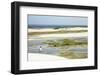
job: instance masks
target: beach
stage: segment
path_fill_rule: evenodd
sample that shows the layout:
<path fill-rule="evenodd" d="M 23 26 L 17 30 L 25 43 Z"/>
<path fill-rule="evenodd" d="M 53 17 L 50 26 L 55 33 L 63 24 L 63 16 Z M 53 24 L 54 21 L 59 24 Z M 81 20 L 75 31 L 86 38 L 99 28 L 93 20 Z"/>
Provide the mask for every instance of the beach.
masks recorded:
<path fill-rule="evenodd" d="M 38 37 L 46 38 L 51 37 L 83 37 L 87 36 L 87 32 L 82 32 L 84 33 L 71 33 L 65 34 L 67 33 L 63 34 L 49 34 L 39 35 Z"/>
<path fill-rule="evenodd" d="M 29 58 L 28 56 L 28 61 L 57 61 L 66 60 L 66 58 L 57 56 L 44 54 L 38 54 L 34 53 L 30 53 L 28 54 Z M 69 60 L 68 58 L 67 60 Z"/>
<path fill-rule="evenodd" d="M 42 59 L 41 58 L 38 59 L 38 57 L 36 57 L 37 56 L 41 57 L 43 55 L 45 58 L 46 56 L 48 57 L 43 59 L 42 60 L 50 59 L 53 60 L 51 59 L 55 60 L 59 60 L 59 57 L 66 59 L 80 59 L 87 58 L 87 39 L 88 35 L 87 28 L 85 27 L 75 27 L 73 28 L 62 28 L 56 29 L 50 28 L 34 29 L 35 28 L 31 29 L 28 29 L 28 46 L 29 60 L 34 60 L 34 58 L 31 58 L 35 56 L 38 60 L 41 59 L 40 60 Z M 42 47 L 42 51 L 39 51 L 39 48 Z M 67 45 L 66 43 L 67 41 Z"/>
<path fill-rule="evenodd" d="M 59 31 L 64 30 L 68 31 L 66 30 L 70 31 L 75 30 L 75 31 L 80 30 L 87 30 L 89 28 L 85 27 L 80 28 L 82 27 L 75 27 L 73 28 L 59 28 L 59 29 L 47 28 L 42 29 L 40 28 L 41 29 L 37 28 L 39 29 L 35 28 L 36 29 L 32 28 L 34 29 L 30 28 L 29 27 L 28 32 L 48 32 Z"/>

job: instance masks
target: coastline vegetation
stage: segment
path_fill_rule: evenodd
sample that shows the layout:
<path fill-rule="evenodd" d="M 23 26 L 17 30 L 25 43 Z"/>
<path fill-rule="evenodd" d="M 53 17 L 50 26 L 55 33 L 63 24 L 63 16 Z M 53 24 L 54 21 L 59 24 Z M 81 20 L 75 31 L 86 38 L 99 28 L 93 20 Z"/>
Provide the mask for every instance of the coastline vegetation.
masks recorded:
<path fill-rule="evenodd" d="M 48 46 L 57 47 L 68 46 L 72 46 L 75 45 L 73 46 L 78 45 L 87 45 L 87 41 L 85 40 L 86 41 L 81 41 L 68 39 L 64 39 L 60 40 L 49 40 L 43 43 L 50 45 Z"/>
<path fill-rule="evenodd" d="M 61 56 L 65 58 L 72 59 L 81 59 L 89 57 L 86 55 L 88 55 L 87 52 L 81 52 L 77 51 L 70 49 L 72 50 L 68 50 L 68 46 L 69 48 L 72 47 L 79 46 L 80 47 L 84 47 L 82 48 L 87 47 L 87 43 L 88 44 L 86 40 L 80 41 L 82 40 L 77 40 L 67 39 L 64 39 L 60 40 L 49 40 L 46 42 L 43 43 L 47 44 L 51 47 L 55 47 L 59 48 L 60 46 L 60 52 L 59 50 L 58 56 Z M 67 49 L 66 47 L 67 45 Z"/>
<path fill-rule="evenodd" d="M 60 56 L 70 59 L 81 59 L 89 57 L 86 55 L 88 55 L 86 51 L 85 53 L 73 51 L 69 50 L 68 51 L 64 50 L 61 50 L 59 54 L 59 56 Z"/>

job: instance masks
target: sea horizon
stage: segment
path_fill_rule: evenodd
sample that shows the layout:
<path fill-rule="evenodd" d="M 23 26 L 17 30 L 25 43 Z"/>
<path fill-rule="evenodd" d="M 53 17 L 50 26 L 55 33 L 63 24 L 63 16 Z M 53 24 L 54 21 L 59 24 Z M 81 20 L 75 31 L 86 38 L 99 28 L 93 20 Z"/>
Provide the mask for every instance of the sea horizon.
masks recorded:
<path fill-rule="evenodd" d="M 60 28 L 68 28 L 81 27 L 89 27 L 86 25 L 28 25 L 28 28 L 57 28 L 55 29 Z"/>

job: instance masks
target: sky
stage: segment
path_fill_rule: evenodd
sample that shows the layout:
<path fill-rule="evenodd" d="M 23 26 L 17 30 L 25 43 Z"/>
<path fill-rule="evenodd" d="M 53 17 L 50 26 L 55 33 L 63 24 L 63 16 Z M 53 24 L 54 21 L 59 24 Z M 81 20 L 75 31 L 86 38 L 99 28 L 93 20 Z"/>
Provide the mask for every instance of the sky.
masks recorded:
<path fill-rule="evenodd" d="M 53 25 L 57 26 L 55 25 L 65 25 L 63 26 L 67 25 L 65 26 L 76 25 L 87 26 L 88 24 L 88 18 L 86 17 L 78 17 L 72 16 L 74 17 L 70 16 L 52 16 L 48 15 L 50 16 L 42 15 L 28 15 L 28 25 L 40 25 L 41 26 L 46 25 L 50 26 Z"/>

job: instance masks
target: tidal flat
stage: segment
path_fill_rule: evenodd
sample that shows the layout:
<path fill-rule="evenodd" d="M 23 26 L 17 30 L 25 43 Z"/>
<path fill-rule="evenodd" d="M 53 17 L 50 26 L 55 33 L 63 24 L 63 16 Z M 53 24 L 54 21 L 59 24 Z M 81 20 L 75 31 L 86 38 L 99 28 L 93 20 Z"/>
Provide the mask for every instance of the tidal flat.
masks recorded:
<path fill-rule="evenodd" d="M 45 54 L 58 56 L 63 57 L 69 59 L 81 59 L 88 58 L 88 33 L 87 28 L 85 29 L 84 27 L 82 30 L 82 26 L 79 30 L 79 26 L 78 28 L 74 28 L 70 29 L 72 28 L 68 29 L 69 28 L 65 29 L 65 28 L 48 30 L 48 29 L 41 30 L 41 29 L 36 30 L 32 29 L 34 30 L 31 29 L 31 32 L 29 29 L 28 36 L 28 53 Z M 41 51 L 40 49 L 41 47 Z"/>

